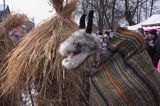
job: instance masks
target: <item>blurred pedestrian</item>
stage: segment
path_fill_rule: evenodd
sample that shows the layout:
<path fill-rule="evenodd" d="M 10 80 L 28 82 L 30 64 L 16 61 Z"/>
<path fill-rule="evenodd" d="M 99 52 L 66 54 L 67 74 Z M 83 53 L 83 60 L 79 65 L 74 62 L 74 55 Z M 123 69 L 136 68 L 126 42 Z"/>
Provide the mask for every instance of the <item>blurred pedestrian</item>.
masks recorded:
<path fill-rule="evenodd" d="M 157 70 L 160 74 L 160 58 L 157 66 Z"/>
<path fill-rule="evenodd" d="M 157 63 L 159 63 L 155 61 L 157 61 L 156 58 L 157 53 L 156 53 L 158 48 L 157 47 L 158 43 L 157 42 L 158 37 L 156 28 L 155 30 L 154 28 L 153 30 L 147 31 L 148 35 L 147 48 L 147 50 L 150 56 L 155 67 L 157 67 Z"/>

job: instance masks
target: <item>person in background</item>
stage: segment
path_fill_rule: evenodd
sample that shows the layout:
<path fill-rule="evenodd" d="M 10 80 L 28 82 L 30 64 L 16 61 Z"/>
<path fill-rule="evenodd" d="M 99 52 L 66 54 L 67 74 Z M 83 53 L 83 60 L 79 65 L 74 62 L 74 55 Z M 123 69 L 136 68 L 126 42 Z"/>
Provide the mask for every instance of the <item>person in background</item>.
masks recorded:
<path fill-rule="evenodd" d="M 97 56 L 95 61 L 93 63 L 93 67 L 95 67 L 99 64 L 100 58 L 101 56 L 107 52 L 108 48 L 108 44 L 110 39 L 111 39 L 110 32 L 106 31 L 107 32 L 101 33 L 102 32 L 96 33 L 99 38 L 99 48 L 97 52 L 97 55 L 95 56 Z"/>
<path fill-rule="evenodd" d="M 150 56 L 155 67 L 157 67 L 157 63 L 159 62 L 156 62 L 156 57 L 154 57 L 158 54 L 156 54 L 157 48 L 156 50 L 157 46 L 157 42 L 156 44 L 157 41 L 156 40 L 158 39 L 157 30 L 153 29 L 149 31 L 147 31 L 148 35 L 147 39 L 145 40 L 147 40 L 146 44 L 147 50 Z"/>
<path fill-rule="evenodd" d="M 100 47 L 101 45 L 101 51 L 100 51 L 102 54 L 107 52 L 108 45 L 110 38 L 110 33 L 106 31 L 106 32 L 102 34 L 102 41 L 99 43 L 101 43 Z"/>
<path fill-rule="evenodd" d="M 137 32 L 144 36 L 145 39 L 145 37 L 144 29 L 143 28 L 139 28 L 138 27 Z"/>
<path fill-rule="evenodd" d="M 11 32 L 10 30 L 10 36 L 11 40 L 17 44 L 19 43 L 20 39 L 20 37 L 24 35 L 23 32 L 23 31 L 22 27 L 18 27 L 14 28 Z"/>
<path fill-rule="evenodd" d="M 144 29 L 142 28 L 138 28 L 137 31 L 139 34 L 143 35 L 144 38 L 147 43 L 148 38 L 147 40 L 148 36 L 148 32 L 144 31 Z"/>
<path fill-rule="evenodd" d="M 160 73 L 160 58 L 157 66 L 157 70 L 159 74 Z"/>
<path fill-rule="evenodd" d="M 159 61 L 159 65 L 160 64 L 159 59 L 160 61 L 160 35 L 157 34 L 157 39 L 156 39 L 154 44 L 155 52 L 155 63 L 154 63 L 157 67 Z"/>

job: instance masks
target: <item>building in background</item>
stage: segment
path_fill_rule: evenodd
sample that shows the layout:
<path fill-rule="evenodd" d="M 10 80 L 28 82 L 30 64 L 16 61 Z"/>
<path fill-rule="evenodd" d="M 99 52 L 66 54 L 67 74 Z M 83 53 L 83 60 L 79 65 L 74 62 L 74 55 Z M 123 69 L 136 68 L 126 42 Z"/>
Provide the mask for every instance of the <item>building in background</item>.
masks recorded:
<path fill-rule="evenodd" d="M 34 28 L 35 28 L 35 24 L 33 19 L 29 19 L 29 21 L 28 19 L 22 27 L 23 29 L 23 33 L 25 34 L 29 32 Z"/>
<path fill-rule="evenodd" d="M 4 5 L 5 4 L 0 4 L 0 23 L 9 13 L 10 15 L 10 10 L 8 5 L 5 5 L 5 8 Z"/>

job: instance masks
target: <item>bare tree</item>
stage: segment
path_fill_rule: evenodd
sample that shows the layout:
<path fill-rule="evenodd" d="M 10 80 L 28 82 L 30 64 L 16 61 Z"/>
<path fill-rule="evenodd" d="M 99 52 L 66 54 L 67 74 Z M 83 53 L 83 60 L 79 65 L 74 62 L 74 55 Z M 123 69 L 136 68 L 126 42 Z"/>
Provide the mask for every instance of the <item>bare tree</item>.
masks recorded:
<path fill-rule="evenodd" d="M 96 24 L 98 27 L 99 32 L 102 32 L 106 30 L 106 29 L 110 29 L 112 30 L 118 27 L 119 25 L 120 20 L 125 20 L 122 22 L 126 21 L 128 24 L 129 25 L 133 25 L 140 22 L 144 19 L 152 15 L 155 9 L 154 3 L 158 0 L 82 0 L 80 1 L 81 7 L 80 5 L 81 14 L 83 13 L 87 13 L 90 9 L 94 9 L 96 15 L 95 16 L 95 20 Z"/>
<path fill-rule="evenodd" d="M 97 18 L 97 23 L 99 30 L 99 32 L 103 32 L 105 28 L 106 29 L 110 29 L 113 30 L 116 23 L 115 22 L 115 16 L 116 10 L 115 12 L 116 2 L 118 0 L 84 0 L 89 4 L 90 4 L 93 9 L 95 10 Z"/>
<path fill-rule="evenodd" d="M 90 4 L 91 7 L 95 10 L 97 23 L 99 32 L 103 32 L 103 30 L 105 26 L 106 22 L 105 24 L 105 15 L 107 10 L 107 6 L 106 3 L 107 5 L 107 0 L 84 0 L 89 4 Z"/>

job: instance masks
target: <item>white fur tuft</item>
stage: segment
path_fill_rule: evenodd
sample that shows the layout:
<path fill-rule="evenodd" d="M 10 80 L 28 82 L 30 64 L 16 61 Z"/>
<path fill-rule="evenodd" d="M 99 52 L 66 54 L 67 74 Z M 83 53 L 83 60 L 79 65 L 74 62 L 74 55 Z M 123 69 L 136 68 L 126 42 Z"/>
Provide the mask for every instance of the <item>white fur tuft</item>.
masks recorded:
<path fill-rule="evenodd" d="M 73 44 L 77 36 L 81 36 L 84 32 L 85 34 L 85 30 L 79 30 L 75 32 L 68 38 L 63 42 L 61 43 L 59 49 L 59 53 L 63 56 L 67 55 L 68 51 L 75 51 L 76 48 L 75 48 Z"/>
<path fill-rule="evenodd" d="M 89 55 L 89 53 L 81 53 L 77 55 L 76 55 L 71 58 L 67 58 L 63 59 L 62 63 L 62 67 L 63 65 L 66 69 L 70 70 L 68 69 L 73 69 L 77 67 L 81 64 L 82 64 L 82 63 Z"/>
<path fill-rule="evenodd" d="M 78 67 L 79 65 L 83 63 L 88 56 L 92 55 L 95 50 L 98 46 L 99 39 L 98 38 L 96 35 L 97 34 L 91 33 L 93 34 L 86 34 L 85 29 L 81 30 L 83 29 L 79 30 L 75 32 L 63 42 L 60 45 L 59 49 L 59 53 L 63 56 L 67 56 L 67 55 L 75 52 L 79 50 L 76 49 L 80 49 L 81 52 L 75 55 L 73 53 L 73 56 L 68 56 L 67 58 L 63 59 L 62 64 L 62 66 L 69 70 L 69 69 L 73 69 Z M 76 44 L 81 46 L 77 46 L 81 48 L 77 48 Z"/>

